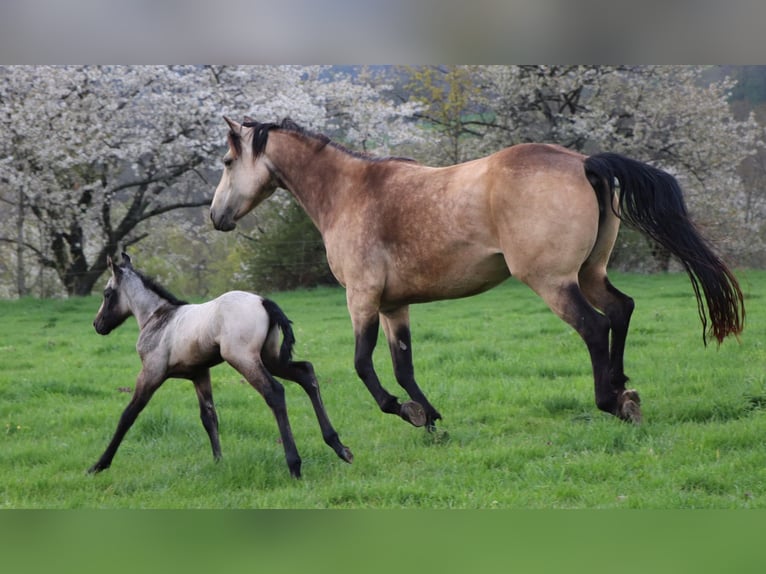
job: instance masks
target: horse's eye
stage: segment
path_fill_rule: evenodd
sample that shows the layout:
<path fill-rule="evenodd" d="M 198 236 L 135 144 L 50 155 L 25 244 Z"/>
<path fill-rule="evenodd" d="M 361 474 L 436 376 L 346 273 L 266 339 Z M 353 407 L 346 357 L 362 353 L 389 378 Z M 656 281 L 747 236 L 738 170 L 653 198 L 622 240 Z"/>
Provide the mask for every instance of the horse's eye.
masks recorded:
<path fill-rule="evenodd" d="M 233 162 L 233 158 L 229 157 L 224 157 L 223 162 L 225 166 L 227 168 L 231 166 Z"/>

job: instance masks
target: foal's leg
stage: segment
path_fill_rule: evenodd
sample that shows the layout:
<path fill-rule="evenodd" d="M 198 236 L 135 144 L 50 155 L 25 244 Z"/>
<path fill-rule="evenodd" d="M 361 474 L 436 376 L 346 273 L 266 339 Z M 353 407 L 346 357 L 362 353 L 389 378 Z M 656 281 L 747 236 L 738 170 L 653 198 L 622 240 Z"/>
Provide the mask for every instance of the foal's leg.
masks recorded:
<path fill-rule="evenodd" d="M 200 416 L 203 426 L 207 432 L 210 440 L 214 458 L 218 461 L 221 457 L 221 449 L 220 445 L 217 414 L 214 404 L 212 392 L 212 388 L 209 369 L 205 369 L 204 371 L 193 378 L 196 393 L 198 397 L 200 409 Z"/>
<path fill-rule="evenodd" d="M 91 473 L 97 473 L 109 467 L 118 448 L 125 435 L 159 386 L 164 382 L 165 378 L 152 376 L 143 369 L 138 377 L 132 399 L 124 410 L 118 422 L 117 428 L 113 437 L 106 449 L 99 459 L 87 472 Z"/>
<path fill-rule="evenodd" d="M 272 377 L 260 359 L 243 359 L 228 357 L 222 352 L 225 360 L 244 376 L 247 381 L 262 395 L 275 416 L 285 453 L 286 460 L 291 476 L 299 479 L 301 475 L 301 461 L 290 426 L 286 407 L 284 387 Z"/>
<path fill-rule="evenodd" d="M 377 341 L 380 323 L 377 307 L 358 301 L 349 289 L 347 293 L 349 310 L 354 328 L 355 340 L 355 351 L 354 362 L 356 371 L 383 412 L 398 415 L 415 426 L 422 426 L 426 424 L 427 420 L 426 414 L 421 405 L 413 400 L 401 403 L 383 388 L 375 371 L 372 357 Z"/>
<path fill-rule="evenodd" d="M 425 412 L 427 429 L 431 431 L 435 430 L 435 421 L 442 418 L 439 412 L 432 406 L 415 381 L 412 355 L 411 336 L 409 324 L 409 306 L 404 306 L 395 311 L 381 314 L 383 326 L 388 342 L 396 378 L 398 382 L 407 392 L 411 398 L 422 406 Z"/>
<path fill-rule="evenodd" d="M 324 440 L 336 453 L 340 458 L 349 463 L 353 462 L 353 455 L 349 448 L 341 443 L 338 434 L 331 423 L 322 401 L 319 387 L 312 364 L 306 361 L 300 362 L 291 362 L 282 365 L 275 357 L 263 356 L 266 367 L 272 375 L 296 382 L 300 385 L 309 396 L 320 426 Z"/>
<path fill-rule="evenodd" d="M 599 409 L 633 422 L 640 422 L 641 415 L 636 393 L 614 387 L 610 374 L 609 339 L 610 320 L 598 312 L 586 299 L 576 281 L 572 280 L 556 284 L 538 285 L 531 285 L 555 313 L 574 328 L 585 342 L 590 354 L 594 378 L 596 403 Z"/>

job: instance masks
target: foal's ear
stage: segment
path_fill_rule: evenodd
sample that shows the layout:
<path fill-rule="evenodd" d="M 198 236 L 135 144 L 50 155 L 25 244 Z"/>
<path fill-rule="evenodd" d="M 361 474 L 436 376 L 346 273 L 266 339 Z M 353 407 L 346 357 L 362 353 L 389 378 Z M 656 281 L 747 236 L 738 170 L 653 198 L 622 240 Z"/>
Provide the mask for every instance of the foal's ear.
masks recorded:
<path fill-rule="evenodd" d="M 123 265 L 127 266 L 132 267 L 131 260 L 127 253 L 123 251 L 121 254 Z"/>
<path fill-rule="evenodd" d="M 115 264 L 115 263 L 111 256 L 108 255 L 106 260 L 108 269 L 114 279 L 118 279 L 121 274 L 121 270 L 119 266 Z"/>

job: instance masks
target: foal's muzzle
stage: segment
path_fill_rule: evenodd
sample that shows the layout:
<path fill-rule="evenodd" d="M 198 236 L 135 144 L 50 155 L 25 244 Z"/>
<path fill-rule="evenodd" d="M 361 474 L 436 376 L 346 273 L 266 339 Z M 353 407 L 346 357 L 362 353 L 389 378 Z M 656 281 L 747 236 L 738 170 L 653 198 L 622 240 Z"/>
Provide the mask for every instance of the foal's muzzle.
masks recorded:
<path fill-rule="evenodd" d="M 93 322 L 94 328 L 98 334 L 103 335 L 107 335 L 112 331 L 112 327 L 104 324 L 105 323 L 97 318 Z"/>

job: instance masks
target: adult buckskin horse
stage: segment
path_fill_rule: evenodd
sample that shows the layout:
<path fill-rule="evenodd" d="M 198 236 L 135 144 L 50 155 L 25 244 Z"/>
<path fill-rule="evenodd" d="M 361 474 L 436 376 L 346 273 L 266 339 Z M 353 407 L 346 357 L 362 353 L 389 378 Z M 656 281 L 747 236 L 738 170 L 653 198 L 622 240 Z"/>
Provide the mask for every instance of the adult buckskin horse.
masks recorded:
<path fill-rule="evenodd" d="M 532 288 L 558 316 L 577 331 L 589 349 L 595 382 L 595 401 L 599 409 L 636 423 L 642 420 L 638 392 L 627 388 L 622 359 L 634 301 L 611 284 L 605 271 L 622 220 L 655 240 L 680 259 L 691 280 L 703 328 L 703 343 L 710 334 L 720 343 L 727 335 L 741 333 L 745 316 L 743 296 L 735 276 L 709 246 L 689 217 L 678 181 L 668 173 L 612 152 L 586 156 L 555 145 L 521 143 L 483 158 L 439 169 L 399 158 L 375 158 L 348 150 L 322 135 L 310 133 L 288 119 L 279 124 L 256 122 L 247 117 L 242 125 L 225 117 L 229 130 L 223 172 L 209 211 L 216 230 L 234 230 L 236 222 L 280 187 L 290 191 L 321 232 L 332 272 L 347 291 L 347 301 L 355 336 L 355 369 L 384 413 L 396 414 L 416 426 L 432 427 L 441 417 L 415 382 L 409 321 L 409 304 L 473 295 L 488 290 L 512 275 Z M 396 378 L 412 400 L 401 403 L 383 388 L 373 368 L 372 356 L 381 322 L 389 343 Z"/>

